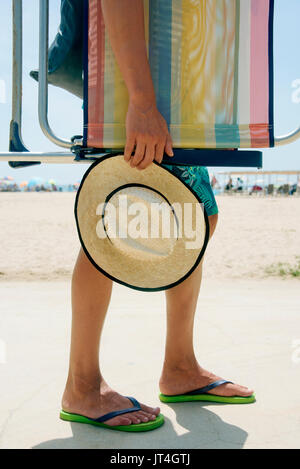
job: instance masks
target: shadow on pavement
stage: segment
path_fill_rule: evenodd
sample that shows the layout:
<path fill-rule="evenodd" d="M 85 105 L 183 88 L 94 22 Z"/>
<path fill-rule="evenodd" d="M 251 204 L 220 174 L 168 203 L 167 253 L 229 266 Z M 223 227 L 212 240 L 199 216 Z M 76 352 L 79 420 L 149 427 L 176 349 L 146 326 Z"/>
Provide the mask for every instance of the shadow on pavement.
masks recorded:
<path fill-rule="evenodd" d="M 149 432 L 133 433 L 128 433 L 108 430 L 82 424 L 62 422 L 63 425 L 70 425 L 72 430 L 73 436 L 69 438 L 50 440 L 42 443 L 33 447 L 33 449 L 137 449 L 153 448 L 154 449 L 173 448 L 178 449 L 209 448 L 216 449 L 218 448 L 239 449 L 243 448 L 248 435 L 246 431 L 236 426 L 226 423 L 218 416 L 215 413 L 198 403 L 189 403 L 188 407 L 186 403 L 177 403 L 169 406 L 174 410 L 176 420 L 180 427 L 176 432 L 173 427 L 172 421 L 165 417 L 165 424 L 161 427 L 155 430 Z"/>

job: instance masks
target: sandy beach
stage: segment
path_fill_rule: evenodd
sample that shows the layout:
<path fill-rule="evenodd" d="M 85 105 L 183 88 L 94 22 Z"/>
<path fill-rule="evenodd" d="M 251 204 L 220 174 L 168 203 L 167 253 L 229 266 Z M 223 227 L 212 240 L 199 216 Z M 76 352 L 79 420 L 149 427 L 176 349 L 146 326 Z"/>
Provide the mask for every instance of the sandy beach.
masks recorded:
<path fill-rule="evenodd" d="M 107 381 L 118 391 L 154 406 L 159 405 L 166 423 L 159 429 L 144 435 L 127 434 L 59 421 L 60 402 L 67 374 L 71 323 L 70 277 L 79 246 L 73 214 L 75 193 L 0 193 L 1 240 L 0 245 L 0 291 L 1 303 L 0 326 L 0 376 L 2 395 L 0 402 L 0 448 L 68 448 L 112 449 L 149 448 L 235 448 L 300 448 L 299 394 L 300 378 L 300 283 L 296 264 L 300 251 L 300 198 L 284 198 L 269 199 L 226 196 L 218 197 L 220 219 L 216 233 L 207 251 L 204 279 L 196 312 L 195 345 L 196 355 L 203 366 L 228 379 L 255 388 L 257 403 L 246 406 L 231 406 L 202 403 L 161 404 L 158 399 L 158 384 L 164 353 L 165 327 L 164 292 L 143 293 L 115 284 L 108 316 L 106 320 L 101 348 L 102 370 Z"/>
<path fill-rule="evenodd" d="M 294 269 L 300 257 L 300 198 L 285 197 L 269 198 L 229 196 L 219 196 L 217 200 L 219 207 L 219 224 L 206 252 L 205 273 L 206 278 L 262 278 L 279 275 L 280 271 L 278 264 L 283 263 Z M 0 280 L 62 280 L 70 277 L 79 247 L 74 216 L 74 207 L 75 193 L 0 193 Z"/>

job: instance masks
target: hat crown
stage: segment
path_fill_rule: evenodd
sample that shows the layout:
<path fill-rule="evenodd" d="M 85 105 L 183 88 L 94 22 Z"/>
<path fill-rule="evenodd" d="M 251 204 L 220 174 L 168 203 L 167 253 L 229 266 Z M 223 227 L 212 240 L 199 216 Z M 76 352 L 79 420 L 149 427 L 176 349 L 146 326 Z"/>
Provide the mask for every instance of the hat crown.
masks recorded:
<path fill-rule="evenodd" d="M 103 224 L 107 235 L 114 246 L 124 254 L 132 256 L 138 259 L 142 257 L 146 259 L 150 259 L 156 256 L 169 256 L 173 251 L 178 235 L 178 227 L 176 217 L 171 205 L 160 193 L 147 186 L 141 185 L 129 185 L 121 187 L 111 195 L 107 196 L 107 202 L 104 208 L 103 219 Z"/>

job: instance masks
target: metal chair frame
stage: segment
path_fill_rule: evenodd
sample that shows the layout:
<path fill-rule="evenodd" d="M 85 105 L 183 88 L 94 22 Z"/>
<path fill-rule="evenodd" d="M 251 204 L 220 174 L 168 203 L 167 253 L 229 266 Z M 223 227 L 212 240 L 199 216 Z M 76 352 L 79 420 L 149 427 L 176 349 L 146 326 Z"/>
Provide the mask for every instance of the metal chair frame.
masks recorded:
<path fill-rule="evenodd" d="M 22 16 L 23 0 L 13 0 L 13 62 L 12 85 L 12 115 L 10 125 L 9 152 L 0 152 L 0 161 L 8 161 L 12 167 L 21 167 L 41 163 L 58 163 L 91 162 L 105 154 L 120 154 L 121 149 L 104 149 L 82 148 L 82 136 L 76 136 L 69 140 L 55 135 L 48 122 L 48 75 L 49 19 L 49 0 L 39 0 L 39 72 L 38 95 L 38 109 L 39 123 L 42 131 L 51 142 L 69 151 L 47 152 L 30 152 L 23 142 L 22 137 L 22 69 L 23 47 Z M 177 164 L 232 167 L 262 167 L 262 152 L 254 150 L 245 151 L 233 150 L 182 149 L 174 147 L 174 160 L 165 156 L 163 162 L 171 164 L 175 159 Z M 300 126 L 287 135 L 275 137 L 275 147 L 291 143 L 300 138 Z M 212 152 L 215 154 L 212 159 Z M 243 154 L 243 158 L 239 157 Z"/>

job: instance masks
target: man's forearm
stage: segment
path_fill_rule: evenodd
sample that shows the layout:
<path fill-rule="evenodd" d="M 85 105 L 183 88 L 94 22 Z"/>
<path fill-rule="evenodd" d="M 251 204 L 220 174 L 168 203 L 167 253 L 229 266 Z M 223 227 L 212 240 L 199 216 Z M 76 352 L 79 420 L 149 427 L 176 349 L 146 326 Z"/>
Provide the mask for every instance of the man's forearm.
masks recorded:
<path fill-rule="evenodd" d="M 140 98 L 144 103 L 148 101 L 151 102 L 155 101 L 155 95 L 147 53 L 145 40 L 144 17 L 144 11 L 143 0 L 101 0 L 105 24 L 108 31 L 109 38 L 118 64 L 129 93 L 131 99 L 139 101 Z"/>

